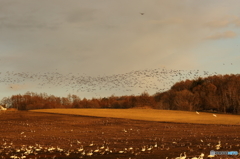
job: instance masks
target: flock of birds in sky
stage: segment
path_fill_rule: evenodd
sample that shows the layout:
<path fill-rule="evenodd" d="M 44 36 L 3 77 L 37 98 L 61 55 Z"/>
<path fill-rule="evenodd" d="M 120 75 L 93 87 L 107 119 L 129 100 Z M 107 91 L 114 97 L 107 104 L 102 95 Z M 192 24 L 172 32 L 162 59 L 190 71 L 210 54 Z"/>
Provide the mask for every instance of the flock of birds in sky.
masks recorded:
<path fill-rule="evenodd" d="M 91 76 L 85 74 L 75 73 L 62 74 L 56 71 L 54 72 L 40 72 L 36 73 L 32 72 L 16 72 L 12 71 L 0 72 L 0 82 L 5 85 L 8 89 L 18 91 L 23 90 L 25 91 L 36 92 L 36 90 L 42 92 L 47 90 L 51 91 L 51 89 L 59 89 L 64 92 L 68 94 L 77 94 L 83 92 L 89 92 L 94 94 L 94 96 L 100 96 L 101 92 L 110 92 L 110 95 L 120 92 L 124 95 L 137 95 L 136 92 L 140 93 L 145 92 L 152 93 L 163 92 L 169 89 L 177 82 L 189 79 L 191 80 L 200 77 L 205 77 L 218 74 L 216 72 L 212 73 L 207 71 L 193 70 L 177 70 L 161 68 L 153 69 L 138 70 L 129 72 L 122 74 L 105 75 Z"/>

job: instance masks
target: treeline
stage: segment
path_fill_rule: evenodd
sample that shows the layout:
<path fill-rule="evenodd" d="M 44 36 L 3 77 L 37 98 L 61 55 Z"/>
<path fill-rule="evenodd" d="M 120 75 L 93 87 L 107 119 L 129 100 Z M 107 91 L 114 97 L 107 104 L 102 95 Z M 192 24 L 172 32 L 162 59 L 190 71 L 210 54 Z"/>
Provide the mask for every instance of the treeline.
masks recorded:
<path fill-rule="evenodd" d="M 56 108 L 129 108 L 147 106 L 154 107 L 155 104 L 153 96 L 149 96 L 148 93 L 143 93 L 139 96 L 120 96 L 122 97 L 113 96 L 106 98 L 98 98 L 87 99 L 85 98 L 81 99 L 76 95 L 72 95 L 70 94 L 66 97 L 57 97 L 53 95 L 48 95 L 45 93 L 41 93 L 39 94 L 31 92 L 28 92 L 23 95 L 14 95 L 9 98 L 6 98 L 6 97 L 2 99 L 1 104 L 6 106 L 7 107 L 15 108 L 19 110 L 41 109 Z"/>
<path fill-rule="evenodd" d="M 200 110 L 204 111 L 209 110 L 213 110 L 224 113 L 229 113 L 240 114 L 240 75 L 239 74 L 235 75 L 217 75 L 211 76 L 204 78 L 199 78 L 195 80 L 188 80 L 179 82 L 173 85 L 169 91 L 155 94 L 155 100 L 157 104 L 157 108 L 161 109 L 182 110 L 190 110 L 188 111 Z"/>
<path fill-rule="evenodd" d="M 188 80 L 179 82 L 173 85 L 169 91 L 163 92 L 159 92 L 153 95 L 150 95 L 146 92 L 145 92 L 138 96 L 131 95 L 129 96 L 113 96 L 102 98 L 82 99 L 75 95 L 69 95 L 66 97 L 57 97 L 53 95 L 47 95 L 46 93 L 36 94 L 38 93 L 28 92 L 23 95 L 14 95 L 11 97 L 2 99 L 1 104 L 21 110 L 39 109 L 56 108 L 125 108 L 142 107 L 146 106 L 151 107 L 157 109 L 180 110 L 194 111 L 196 110 L 201 111 L 214 110 L 219 112 L 228 113 L 240 114 L 240 75 L 217 75 L 211 76 L 204 78 L 200 78 L 193 80 Z"/>

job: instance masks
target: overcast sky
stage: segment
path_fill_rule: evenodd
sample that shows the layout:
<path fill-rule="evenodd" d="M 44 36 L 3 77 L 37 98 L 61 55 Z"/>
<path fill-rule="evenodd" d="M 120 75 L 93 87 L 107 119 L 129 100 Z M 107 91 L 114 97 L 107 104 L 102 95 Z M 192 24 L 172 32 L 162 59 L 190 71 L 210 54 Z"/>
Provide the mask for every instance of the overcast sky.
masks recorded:
<path fill-rule="evenodd" d="M 40 72 L 57 72 L 61 74 L 65 74 L 72 73 L 77 76 L 77 74 L 86 75 L 93 77 L 98 76 L 111 76 L 114 74 L 124 74 L 135 70 L 156 69 L 163 68 L 171 70 L 202 70 L 224 74 L 239 73 L 240 63 L 240 40 L 239 36 L 240 20 L 240 0 L 234 0 L 134 0 L 35 0 L 0 0 L 0 60 L 1 76 L 7 76 L 6 71 L 12 71 L 12 73 L 26 72 L 30 74 Z M 1 85 L 3 92 L 0 93 L 2 97 L 28 91 L 39 92 L 36 87 L 26 87 L 31 84 L 25 83 L 14 83 L 13 81 L 6 83 L 4 78 Z M 78 95 L 92 97 L 95 95 L 93 94 L 84 95 L 84 91 L 80 91 Z M 117 93 L 111 90 L 107 95 Z M 131 94 L 137 94 L 139 90 L 137 89 Z M 59 88 L 57 92 L 67 91 Z M 52 90 L 51 94 L 56 93 Z"/>

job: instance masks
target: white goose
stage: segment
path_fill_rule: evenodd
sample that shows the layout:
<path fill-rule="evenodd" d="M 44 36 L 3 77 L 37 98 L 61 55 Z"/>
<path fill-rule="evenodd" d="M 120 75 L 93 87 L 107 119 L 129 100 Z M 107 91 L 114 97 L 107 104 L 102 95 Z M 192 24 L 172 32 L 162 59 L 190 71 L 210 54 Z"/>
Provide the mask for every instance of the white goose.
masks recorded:
<path fill-rule="evenodd" d="M 146 149 L 146 147 L 144 145 L 141 150 L 143 153 Z"/>
<path fill-rule="evenodd" d="M 203 159 L 204 155 L 204 153 L 201 153 L 199 157 L 199 159 Z"/>
<path fill-rule="evenodd" d="M 208 158 L 212 158 L 216 156 L 214 155 L 208 155 Z"/>
<path fill-rule="evenodd" d="M 92 156 L 93 154 L 93 150 L 89 150 L 91 151 L 86 154 L 88 156 Z"/>
<path fill-rule="evenodd" d="M 96 147 L 98 148 L 94 150 L 95 153 L 99 152 L 99 147 Z"/>
<path fill-rule="evenodd" d="M 217 151 L 218 150 L 219 150 L 221 146 L 221 141 L 219 140 L 217 145 L 215 146 Z"/>
<path fill-rule="evenodd" d="M 89 145 L 89 146 L 93 146 L 94 145 L 93 142 L 93 140 Z"/>
<path fill-rule="evenodd" d="M 186 152 L 184 152 L 184 157 L 183 155 L 181 159 L 186 159 Z"/>
<path fill-rule="evenodd" d="M 181 152 L 180 157 L 176 157 L 175 159 L 186 159 L 186 152 L 184 152 L 184 156 L 183 157 Z"/>
<path fill-rule="evenodd" d="M 103 145 L 99 148 L 102 150 L 106 147 Z"/>
<path fill-rule="evenodd" d="M 85 149 L 83 149 L 83 145 L 81 145 L 81 147 L 77 150 L 80 152 L 81 152 Z"/>
<path fill-rule="evenodd" d="M 181 152 L 180 157 L 176 157 L 175 159 L 181 159 L 182 155 L 182 154 Z"/>

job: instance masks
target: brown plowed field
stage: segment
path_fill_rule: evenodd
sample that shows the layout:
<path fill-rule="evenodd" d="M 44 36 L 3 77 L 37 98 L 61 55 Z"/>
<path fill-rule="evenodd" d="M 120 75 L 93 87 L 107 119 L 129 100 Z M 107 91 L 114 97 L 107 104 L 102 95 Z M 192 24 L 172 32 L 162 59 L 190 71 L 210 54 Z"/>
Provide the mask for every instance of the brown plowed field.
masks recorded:
<path fill-rule="evenodd" d="M 30 158 L 34 159 L 43 158 L 70 158 L 113 159 L 164 159 L 167 157 L 169 159 L 178 157 L 182 153 L 186 152 L 187 158 L 197 157 L 203 152 L 205 159 L 210 154 L 210 150 L 215 150 L 217 144 L 221 140 L 221 147 L 219 151 L 239 151 L 240 147 L 240 125 L 219 125 L 167 123 L 152 121 L 144 121 L 125 119 L 106 118 L 96 117 L 88 117 L 73 115 L 65 115 L 41 113 L 24 111 L 17 111 L 15 112 L 1 112 L 0 117 L 0 158 Z M 237 158 L 240 156 L 219 156 L 213 158 Z M 92 154 L 86 155 L 93 150 Z M 93 146 L 89 145 L 93 142 Z M 82 146 L 83 150 L 80 149 Z M 98 152 L 93 151 L 98 150 Z"/>

